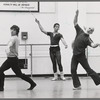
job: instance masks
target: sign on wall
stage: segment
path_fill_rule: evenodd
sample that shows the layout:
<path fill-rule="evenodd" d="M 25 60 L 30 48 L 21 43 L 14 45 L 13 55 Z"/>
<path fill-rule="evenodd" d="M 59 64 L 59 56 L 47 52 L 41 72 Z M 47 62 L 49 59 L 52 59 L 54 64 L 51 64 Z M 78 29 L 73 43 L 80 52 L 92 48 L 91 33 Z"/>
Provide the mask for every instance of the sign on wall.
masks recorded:
<path fill-rule="evenodd" d="M 30 12 L 28 11 L 35 12 L 39 12 L 39 2 L 34 2 L 31 1 L 27 2 L 0 2 L 0 11 L 6 12 L 4 11 L 10 12 L 14 11 L 15 13 L 15 11 L 20 12 Z"/>

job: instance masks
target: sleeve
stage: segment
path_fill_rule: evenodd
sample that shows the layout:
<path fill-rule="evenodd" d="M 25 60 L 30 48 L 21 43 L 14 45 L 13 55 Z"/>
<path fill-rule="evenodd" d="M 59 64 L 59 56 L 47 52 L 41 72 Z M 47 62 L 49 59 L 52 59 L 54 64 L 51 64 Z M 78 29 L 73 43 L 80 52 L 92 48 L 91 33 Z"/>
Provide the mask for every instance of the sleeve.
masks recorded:
<path fill-rule="evenodd" d="M 51 34 L 51 32 L 47 32 L 47 35 L 50 36 Z"/>
<path fill-rule="evenodd" d="M 81 27 L 77 24 L 76 26 L 75 24 L 75 28 L 77 35 L 78 35 L 84 32 Z"/>
<path fill-rule="evenodd" d="M 91 46 L 91 43 L 93 43 L 92 39 L 89 37 L 87 41 L 87 45 Z"/>
<path fill-rule="evenodd" d="M 63 38 L 63 36 L 64 35 L 60 34 L 60 38 Z"/>

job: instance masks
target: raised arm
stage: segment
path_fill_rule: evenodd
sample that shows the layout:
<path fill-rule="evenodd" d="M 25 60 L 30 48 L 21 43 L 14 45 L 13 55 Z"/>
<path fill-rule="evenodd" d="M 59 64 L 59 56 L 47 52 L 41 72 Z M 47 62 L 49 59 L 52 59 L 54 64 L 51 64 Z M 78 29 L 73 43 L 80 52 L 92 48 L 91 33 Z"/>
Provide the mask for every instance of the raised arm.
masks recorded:
<path fill-rule="evenodd" d="M 78 21 L 79 9 L 78 11 L 77 9 L 76 14 L 74 18 L 74 26 L 76 26 L 78 22 Z"/>
<path fill-rule="evenodd" d="M 65 40 L 63 39 L 65 38 L 61 38 L 62 43 L 64 44 L 65 48 L 65 50 L 68 46 Z"/>
<path fill-rule="evenodd" d="M 38 25 L 42 33 L 43 32 L 44 34 L 48 34 L 47 33 L 42 26 L 39 21 L 40 20 L 35 19 L 35 21 Z"/>

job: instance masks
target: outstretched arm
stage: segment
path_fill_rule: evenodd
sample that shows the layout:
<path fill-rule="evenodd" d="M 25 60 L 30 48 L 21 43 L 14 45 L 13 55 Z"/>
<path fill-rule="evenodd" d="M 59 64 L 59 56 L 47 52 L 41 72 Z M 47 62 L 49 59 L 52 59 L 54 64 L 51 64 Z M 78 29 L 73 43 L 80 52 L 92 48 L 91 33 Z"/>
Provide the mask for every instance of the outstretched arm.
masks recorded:
<path fill-rule="evenodd" d="M 78 21 L 79 9 L 78 11 L 77 9 L 76 14 L 74 18 L 74 26 L 77 26 L 75 25 L 79 22 Z"/>
<path fill-rule="evenodd" d="M 39 21 L 40 20 L 35 19 L 35 21 L 38 25 L 42 33 L 43 32 L 44 34 L 48 34 L 47 33 L 42 26 Z"/>
<path fill-rule="evenodd" d="M 100 44 L 98 43 L 91 43 L 91 47 L 94 48 L 98 47 L 99 45 L 100 47 Z"/>
<path fill-rule="evenodd" d="M 65 40 L 63 39 L 65 38 L 61 38 L 62 43 L 65 45 L 65 50 L 68 46 Z"/>

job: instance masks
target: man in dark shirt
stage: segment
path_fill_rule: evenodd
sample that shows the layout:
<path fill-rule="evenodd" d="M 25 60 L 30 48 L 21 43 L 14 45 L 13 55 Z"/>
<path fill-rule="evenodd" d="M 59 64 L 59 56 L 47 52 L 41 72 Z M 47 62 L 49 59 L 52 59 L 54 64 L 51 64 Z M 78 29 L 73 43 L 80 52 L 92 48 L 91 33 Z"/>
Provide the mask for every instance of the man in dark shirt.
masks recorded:
<path fill-rule="evenodd" d="M 88 74 L 93 80 L 96 85 L 99 85 L 100 83 L 100 78 L 98 74 L 92 69 L 90 67 L 87 61 L 85 54 L 85 50 L 87 47 L 88 46 L 93 47 L 91 48 L 95 48 L 99 46 L 100 44 L 94 44 L 90 37 L 88 36 L 93 33 L 94 29 L 95 28 L 87 28 L 85 29 L 87 30 L 83 31 L 78 24 L 78 18 L 79 12 L 77 9 L 76 14 L 74 20 L 74 24 L 76 31 L 77 34 L 76 35 L 73 45 L 73 54 L 71 64 L 71 72 L 73 81 L 74 89 L 81 89 L 81 84 L 77 74 L 77 68 L 79 63 L 81 64 L 84 69 L 85 69 Z"/>
<path fill-rule="evenodd" d="M 46 32 L 43 28 L 38 20 L 37 19 L 35 20 L 37 24 L 38 24 L 41 31 L 45 34 L 49 36 L 50 36 L 50 42 L 51 40 L 50 47 L 50 57 L 53 65 L 54 77 L 52 80 L 54 81 L 58 79 L 57 66 L 57 62 L 58 64 L 58 65 L 60 72 L 60 77 L 62 80 L 66 80 L 63 73 L 63 68 L 61 62 L 61 56 L 59 44 L 60 39 L 65 46 L 66 49 L 67 47 L 67 45 L 62 35 L 59 33 L 58 32 L 60 25 L 57 23 L 54 24 L 54 32 Z"/>

